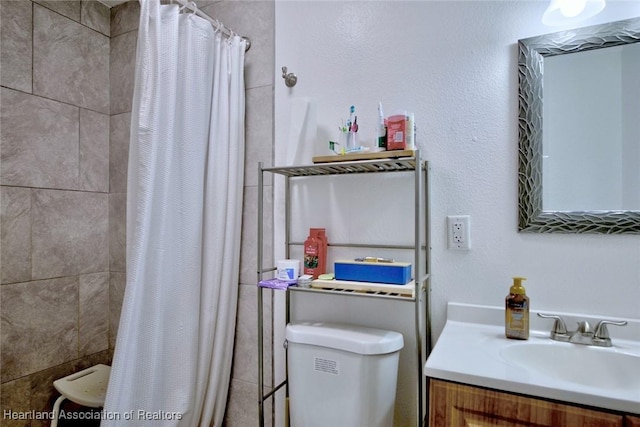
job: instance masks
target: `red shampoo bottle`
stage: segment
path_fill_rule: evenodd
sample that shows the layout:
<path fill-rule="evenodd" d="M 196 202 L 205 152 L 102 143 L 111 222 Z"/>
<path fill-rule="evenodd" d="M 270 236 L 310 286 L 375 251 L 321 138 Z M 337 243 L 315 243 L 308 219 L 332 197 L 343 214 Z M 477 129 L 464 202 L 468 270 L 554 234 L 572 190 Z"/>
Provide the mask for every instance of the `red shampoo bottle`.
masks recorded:
<path fill-rule="evenodd" d="M 317 279 L 320 274 L 324 274 L 326 271 L 327 243 L 325 228 L 311 228 L 308 237 L 305 241 L 304 246 L 304 274 L 312 275 L 314 279 Z"/>

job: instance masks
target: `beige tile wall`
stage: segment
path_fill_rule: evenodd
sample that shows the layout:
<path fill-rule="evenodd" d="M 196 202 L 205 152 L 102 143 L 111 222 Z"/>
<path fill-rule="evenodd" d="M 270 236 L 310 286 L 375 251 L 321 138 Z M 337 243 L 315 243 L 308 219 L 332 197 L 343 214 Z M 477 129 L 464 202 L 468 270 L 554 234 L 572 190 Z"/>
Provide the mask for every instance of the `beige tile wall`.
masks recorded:
<path fill-rule="evenodd" d="M 81 24 L 44 7 L 37 5 L 33 7 L 33 89 L 38 95 L 106 114 L 109 112 L 109 37 Z M 55 5 L 77 4 L 78 16 L 80 11 L 80 2 L 53 2 L 45 2 L 46 6 Z"/>
<path fill-rule="evenodd" d="M 96 363 L 109 363 L 115 341 L 125 284 L 126 186 L 129 130 L 139 6 L 135 0 L 110 9 L 95 1 L 0 1 L 2 15 L 0 93 L 2 98 L 0 162 L 2 247 L 1 252 L 2 386 L 0 409 L 49 411 L 56 395 L 51 384 L 55 379 Z M 257 425 L 256 237 L 258 161 L 272 165 L 273 137 L 274 1 L 197 1 L 200 8 L 253 42 L 245 62 L 246 106 L 246 159 L 239 303 L 232 379 L 225 425 L 232 426 Z M 37 426 L 49 424 L 41 421 L 3 420 L 2 426 Z M 265 244 L 266 255 L 271 258 L 272 230 L 267 225 Z M 271 208 L 272 190 L 270 181 L 265 195 L 266 209 Z M 271 325 L 266 321 L 265 344 L 271 347 Z M 270 319 L 270 307 L 267 303 L 265 318 Z"/>
<path fill-rule="evenodd" d="M 53 380 L 97 363 L 109 363 L 112 357 L 109 348 L 109 247 L 109 162 L 110 118 L 109 78 L 110 44 L 109 9 L 96 1 L 0 1 L 1 23 L 0 154 L 1 236 L 0 259 L 1 412 L 33 410 L 50 412 L 54 398 Z M 4 418 L 2 426 L 48 426 L 48 420 L 13 420 Z"/>
<path fill-rule="evenodd" d="M 110 33 L 111 37 L 110 54 L 110 110 L 111 114 L 109 148 L 109 256 L 110 281 L 109 286 L 109 347 L 113 349 L 115 345 L 126 281 L 126 201 L 128 153 L 130 131 L 131 109 L 134 81 L 136 45 L 139 14 L 139 1 L 131 1 L 110 9 Z"/>

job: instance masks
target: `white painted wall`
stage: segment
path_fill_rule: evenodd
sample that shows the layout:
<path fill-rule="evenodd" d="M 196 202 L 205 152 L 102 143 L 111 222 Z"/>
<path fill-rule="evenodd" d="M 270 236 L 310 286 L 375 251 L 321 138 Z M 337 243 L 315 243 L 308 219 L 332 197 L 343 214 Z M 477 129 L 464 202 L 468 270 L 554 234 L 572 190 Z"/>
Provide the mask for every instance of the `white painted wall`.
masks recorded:
<path fill-rule="evenodd" d="M 433 331 L 437 338 L 444 325 L 447 301 L 501 306 L 514 274 L 529 277 L 525 284 L 533 307 L 538 310 L 586 313 L 627 318 L 640 318 L 640 236 L 519 234 L 517 230 L 518 109 L 517 84 L 517 40 L 558 30 L 543 26 L 540 20 L 548 2 L 520 1 L 384 1 L 380 2 L 280 1 L 276 3 L 275 161 L 279 163 L 289 130 L 290 104 L 294 98 L 313 97 L 317 106 L 318 135 L 311 152 L 322 153 L 327 140 L 336 138 L 338 120 L 345 118 L 350 104 L 356 104 L 361 138 L 373 141 L 377 102 L 382 100 L 386 114 L 405 109 L 416 113 L 418 146 L 432 163 L 432 309 Z M 471 214 L 472 249 L 468 252 L 449 251 L 446 246 L 446 215 Z M 583 24 L 588 25 L 640 16 L 640 1 L 609 2 L 604 12 Z M 289 90 L 280 79 L 280 68 L 285 65 L 298 75 L 298 85 Z M 370 197 L 376 197 L 376 189 L 370 188 Z"/>
<path fill-rule="evenodd" d="M 321 152 L 327 139 L 335 138 L 338 120 L 345 117 L 351 103 L 357 107 L 362 138 L 373 138 L 377 103 L 381 99 L 387 113 L 401 108 L 416 112 L 418 145 L 433 164 L 432 200 L 433 208 L 433 317 L 436 333 L 442 329 L 446 301 L 500 305 L 514 274 L 528 276 L 527 286 L 534 306 L 548 310 L 580 311 L 627 317 L 640 317 L 640 238 L 636 236 L 538 235 L 517 233 L 517 39 L 555 31 L 539 22 L 547 2 L 507 1 L 331 2 L 280 2 L 276 4 L 276 79 L 283 64 L 299 76 L 298 86 L 290 89 L 276 81 L 276 146 L 286 139 L 288 130 L 289 104 L 294 97 L 312 97 L 317 100 L 319 130 L 317 146 Z M 473 249 L 469 252 L 453 252 L 446 249 L 445 220 L 449 214 L 471 214 Z M 610 2 L 602 14 L 584 23 L 588 25 L 640 15 L 640 2 Z"/>

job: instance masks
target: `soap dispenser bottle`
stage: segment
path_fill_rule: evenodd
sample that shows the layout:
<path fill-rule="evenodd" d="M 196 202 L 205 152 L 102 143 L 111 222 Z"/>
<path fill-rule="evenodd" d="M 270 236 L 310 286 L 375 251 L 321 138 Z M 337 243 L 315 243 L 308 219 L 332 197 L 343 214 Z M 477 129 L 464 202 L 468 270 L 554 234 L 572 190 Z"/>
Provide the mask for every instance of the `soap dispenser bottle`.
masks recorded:
<path fill-rule="evenodd" d="M 527 279 L 523 277 L 513 277 L 513 284 L 510 289 L 509 295 L 505 298 L 505 334 L 507 338 L 525 340 L 529 338 L 529 299 L 526 295 L 525 289 L 522 285 L 522 281 Z"/>

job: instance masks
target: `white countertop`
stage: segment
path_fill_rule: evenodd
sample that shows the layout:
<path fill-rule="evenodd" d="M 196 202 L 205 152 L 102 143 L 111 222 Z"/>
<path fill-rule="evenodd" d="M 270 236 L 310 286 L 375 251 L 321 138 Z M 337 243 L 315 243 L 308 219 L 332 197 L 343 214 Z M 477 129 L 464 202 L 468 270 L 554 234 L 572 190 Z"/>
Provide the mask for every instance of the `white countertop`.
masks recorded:
<path fill-rule="evenodd" d="M 504 335 L 504 308 L 494 307 L 449 303 L 447 313 L 447 323 L 425 365 L 425 376 L 500 390 L 629 413 L 640 414 L 640 386 L 620 390 L 583 385 L 557 378 L 552 375 L 547 376 L 508 362 L 502 355 L 505 348 L 516 345 L 522 345 L 523 341 L 506 339 Z M 640 319 L 623 319 L 629 322 L 626 327 L 609 327 L 613 347 L 604 349 L 574 344 L 552 342 L 564 346 L 579 346 L 588 351 L 622 352 L 638 356 L 638 371 L 640 371 Z M 530 317 L 531 329 L 528 344 L 546 344 L 550 343 L 549 332 L 553 324 L 552 320 L 539 318 L 533 311 Z M 575 330 L 576 320 L 587 320 L 594 326 L 600 318 L 593 316 L 557 313 L 563 316 L 569 330 Z M 589 369 L 597 369 L 597 365 L 585 367 L 584 375 L 589 375 Z M 607 317 L 606 320 L 624 320 Z"/>

